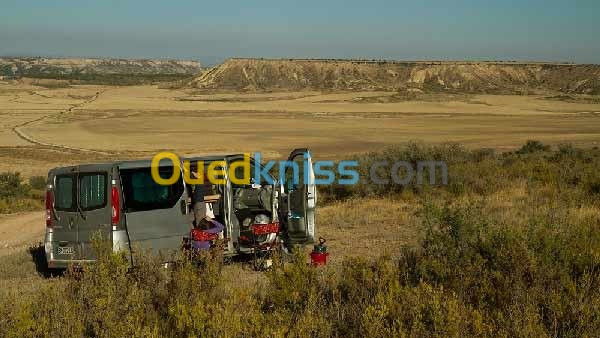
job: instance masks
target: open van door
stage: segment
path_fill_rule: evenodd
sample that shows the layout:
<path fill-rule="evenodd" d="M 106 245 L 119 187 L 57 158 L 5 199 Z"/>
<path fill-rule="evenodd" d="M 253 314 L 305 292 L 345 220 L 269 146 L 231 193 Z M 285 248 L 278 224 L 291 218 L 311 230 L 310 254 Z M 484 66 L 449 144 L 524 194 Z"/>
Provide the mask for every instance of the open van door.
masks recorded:
<path fill-rule="evenodd" d="M 314 172 L 310 153 L 306 148 L 296 149 L 290 154 L 285 171 L 285 182 L 282 181 L 285 198 L 283 208 L 288 213 L 281 218 L 284 223 L 285 239 L 288 244 L 306 244 L 314 242 L 315 234 L 315 211 L 317 195 Z"/>
<path fill-rule="evenodd" d="M 132 161 L 118 164 L 123 194 L 125 224 L 131 247 L 132 253 L 137 249 L 145 250 L 149 249 L 155 254 L 161 252 L 168 255 L 180 249 L 184 237 L 188 235 L 191 227 L 188 217 L 186 188 L 181 172 L 178 179 L 173 185 L 161 185 L 152 178 L 150 161 Z M 173 173 L 174 167 L 170 161 L 162 161 L 158 168 L 159 176 L 169 178 Z"/>

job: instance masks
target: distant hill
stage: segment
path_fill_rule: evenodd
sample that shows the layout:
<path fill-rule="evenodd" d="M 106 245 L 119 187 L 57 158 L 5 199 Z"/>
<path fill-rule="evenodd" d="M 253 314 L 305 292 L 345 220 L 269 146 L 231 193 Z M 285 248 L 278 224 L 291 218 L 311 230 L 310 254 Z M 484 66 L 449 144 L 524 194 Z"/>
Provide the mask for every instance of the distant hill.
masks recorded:
<path fill-rule="evenodd" d="M 278 59 L 230 59 L 222 64 L 208 70 L 193 80 L 190 85 L 197 88 L 258 91 L 265 90 L 394 90 L 411 89 L 427 91 L 445 91 L 475 93 L 529 93 L 537 91 L 555 91 L 569 93 L 600 94 L 600 65 L 582 65 L 563 63 L 476 62 L 411 62 L 389 61 L 335 60 Z"/>
<path fill-rule="evenodd" d="M 202 71 L 201 64 L 197 61 L 175 60 L 150 60 L 87 58 L 0 58 L 0 76 L 13 77 L 61 78 L 69 78 L 88 77 L 92 75 L 106 76 L 107 75 L 122 75 L 126 74 L 139 75 L 192 75 L 197 74 Z"/>

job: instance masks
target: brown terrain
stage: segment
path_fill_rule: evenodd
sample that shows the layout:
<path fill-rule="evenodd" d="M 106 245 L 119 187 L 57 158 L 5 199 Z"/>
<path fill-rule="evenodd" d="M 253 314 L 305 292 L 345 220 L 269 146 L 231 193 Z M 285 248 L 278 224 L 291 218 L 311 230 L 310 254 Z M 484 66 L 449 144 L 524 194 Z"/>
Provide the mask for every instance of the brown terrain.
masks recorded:
<path fill-rule="evenodd" d="M 110 74 L 186 74 L 193 75 L 201 72 L 201 66 L 198 61 L 184 60 L 158 60 L 142 59 L 138 60 L 130 59 L 111 59 L 89 58 L 39 58 L 0 58 L 0 77 L 4 76 L 9 77 L 40 77 L 50 78 L 62 75 L 70 75 L 78 73 L 85 74 L 99 74 L 103 75 Z"/>
<path fill-rule="evenodd" d="M 0 81 L 0 113 L 3 117 L 0 127 L 0 170 L 17 170 L 26 175 L 44 175 L 49 167 L 70 163 L 150 156 L 158 150 L 166 149 L 186 154 L 262 151 L 267 157 L 282 158 L 295 146 L 309 146 L 318 158 L 341 158 L 353 153 L 368 151 L 412 140 L 420 140 L 429 143 L 460 142 L 469 147 L 485 147 L 508 150 L 535 138 L 551 144 L 566 142 L 587 146 L 599 146 L 600 116 L 600 97 L 594 94 L 597 90 L 599 66 L 537 63 L 445 62 L 384 62 L 356 61 L 231 59 L 193 79 L 188 83 L 123 86 L 77 83 L 54 86 L 52 81 L 62 80 L 24 78 Z M 123 60 L 103 62 L 115 65 Z M 128 71 L 130 63 L 121 70 Z"/>
<path fill-rule="evenodd" d="M 600 65 L 493 62 L 382 62 L 363 61 L 232 59 L 197 76 L 186 85 L 153 84 L 134 86 L 115 86 L 95 84 L 70 84 L 52 85 L 52 79 L 5 79 L 0 81 L 0 171 L 20 171 L 23 176 L 46 175 L 49 168 L 60 165 L 152 156 L 157 151 L 167 149 L 183 154 L 196 154 L 262 151 L 267 158 L 284 158 L 292 148 L 307 146 L 319 159 L 341 159 L 357 153 L 375 150 L 412 140 L 419 140 L 433 144 L 459 142 L 470 148 L 493 148 L 503 151 L 515 149 L 529 139 L 536 139 L 549 144 L 570 143 L 585 147 L 600 147 Z M 27 213 L 0 217 L 0 253 L 6 253 L 42 240 L 43 224 L 41 213 Z M 321 231 L 334 241 L 345 241 L 340 234 L 363 217 L 350 205 L 328 206 L 319 212 Z M 400 231 L 391 223 L 383 227 L 373 227 L 378 233 L 365 233 L 365 239 L 383 241 L 382 248 L 414 241 L 414 235 Z M 409 218 L 412 212 L 396 202 L 371 201 L 366 203 L 396 211 L 398 219 Z M 387 224 L 388 219 L 369 218 L 359 221 L 368 224 Z"/>
<path fill-rule="evenodd" d="M 522 94 L 539 92 L 556 91 L 567 93 L 590 94 L 600 94 L 600 66 L 550 63 L 486 62 L 453 62 L 447 61 L 433 62 L 427 61 L 415 62 L 352 60 L 280 60 L 258 59 L 230 59 L 204 73 L 193 81 L 193 85 L 199 88 L 242 90 L 388 90 L 396 91 L 409 89 L 469 93 Z"/>

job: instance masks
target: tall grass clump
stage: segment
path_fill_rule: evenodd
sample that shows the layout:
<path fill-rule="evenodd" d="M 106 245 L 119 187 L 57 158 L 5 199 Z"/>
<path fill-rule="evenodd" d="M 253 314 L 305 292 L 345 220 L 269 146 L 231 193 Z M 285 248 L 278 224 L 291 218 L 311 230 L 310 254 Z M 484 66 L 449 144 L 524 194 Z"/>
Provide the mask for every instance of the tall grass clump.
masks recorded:
<path fill-rule="evenodd" d="M 442 207 L 428 206 L 426 210 L 425 225 L 428 232 L 417 255 L 404 255 L 401 261 L 406 270 L 407 282 L 414 285 L 425 282 L 441 286 L 457 295 L 459 299 L 473 307 L 484 316 L 486 322 L 493 323 L 503 336 L 521 336 L 526 329 L 535 336 L 583 336 L 591 334 L 600 327 L 600 320 L 597 315 L 600 310 L 600 225 L 598 216 L 582 219 L 572 219 L 566 214 L 560 217 L 531 215 L 524 224 L 514 223 L 500 224 L 481 207 L 472 205 L 459 207 L 446 205 Z"/>

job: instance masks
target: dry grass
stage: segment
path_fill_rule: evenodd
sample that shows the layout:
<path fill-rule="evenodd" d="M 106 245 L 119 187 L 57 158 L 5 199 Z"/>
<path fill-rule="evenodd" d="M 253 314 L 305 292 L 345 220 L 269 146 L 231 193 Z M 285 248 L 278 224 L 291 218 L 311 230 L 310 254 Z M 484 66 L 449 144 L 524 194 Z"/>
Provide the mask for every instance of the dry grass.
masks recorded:
<path fill-rule="evenodd" d="M 18 137 L 11 128 L 45 116 L 49 117 L 20 128 L 22 132 L 44 143 L 99 150 L 125 157 L 137 157 L 141 154 L 150 154 L 159 149 L 167 149 L 186 154 L 245 152 L 262 151 L 268 158 L 284 158 L 294 147 L 307 146 L 319 158 L 340 158 L 341 154 L 359 153 L 416 139 L 431 143 L 460 142 L 471 148 L 488 147 L 504 150 L 516 147 L 529 139 L 537 139 L 550 144 L 568 142 L 584 146 L 600 145 L 600 105 L 589 99 L 571 102 L 552 100 L 551 96 L 467 95 L 447 94 L 417 95 L 409 100 L 397 100 L 395 92 L 330 92 L 214 93 L 209 91 L 160 89 L 155 86 L 139 86 L 119 87 L 75 85 L 69 88 L 43 88 L 31 83 L 0 83 L 0 147 L 33 147 L 40 154 L 25 158 L 14 148 L 13 155 L 1 155 L 0 171 L 18 168 L 23 172 L 41 176 L 51 167 L 64 164 L 99 160 L 97 154 L 76 154 L 54 157 L 55 151 L 41 149 Z M 86 102 L 99 91 L 100 95 L 94 102 Z"/>
<path fill-rule="evenodd" d="M 332 262 L 338 262 L 349 257 L 376 257 L 386 253 L 398 253 L 403 246 L 412 247 L 416 246 L 421 235 L 419 224 L 420 220 L 416 214 L 418 207 L 416 200 L 408 195 L 404 198 L 368 199 L 356 199 L 337 203 L 318 209 L 318 235 L 326 238 L 331 246 L 330 250 Z"/>
<path fill-rule="evenodd" d="M 88 325 L 87 331 L 120 337 L 132 328 L 163 330 L 153 336 L 199 336 L 203 332 L 237 332 L 233 335 L 372 336 L 379 332 L 384 336 L 522 336 L 551 337 L 592 336 L 600 326 L 597 314 L 600 308 L 599 277 L 600 178 L 596 169 L 600 160 L 600 151 L 566 146 L 552 149 L 532 141 L 517 152 L 506 154 L 465 150 L 456 146 L 427 147 L 416 145 L 362 156 L 376 160 L 412 155 L 411 160 L 431 156 L 449 161 L 450 185 L 396 188 L 387 185 L 371 191 L 355 190 L 350 196 L 330 192 L 329 200 L 344 195 L 347 199 L 318 207 L 317 216 L 318 234 L 327 238 L 331 264 L 322 270 L 307 267 L 308 255 L 299 252 L 299 262 L 265 273 L 251 271 L 246 263 L 234 263 L 221 268 L 205 262 L 201 271 L 178 265 L 171 277 L 151 259 L 129 273 L 126 260 L 115 255 L 87 267 L 83 275 L 49 280 L 38 276 L 29 246 L 40 234 L 33 231 L 17 245 L 0 251 L 0 295 L 15 301 L 0 302 L 0 329 L 18 336 L 69 331 L 64 326 L 48 328 L 54 321 L 71 325 Z M 20 218 L 8 217 L 0 221 L 11 231 Z M 136 325 L 122 325 L 121 318 L 131 318 Z M 73 336 L 86 335 L 79 327 Z M 145 331 L 126 334 L 142 336 Z"/>

